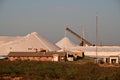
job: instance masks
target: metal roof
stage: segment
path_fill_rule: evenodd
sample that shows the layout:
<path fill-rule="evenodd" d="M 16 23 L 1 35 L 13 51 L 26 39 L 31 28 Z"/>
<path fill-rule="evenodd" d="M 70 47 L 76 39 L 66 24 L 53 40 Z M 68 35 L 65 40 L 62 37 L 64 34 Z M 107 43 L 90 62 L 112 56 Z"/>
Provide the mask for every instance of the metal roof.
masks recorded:
<path fill-rule="evenodd" d="M 54 54 L 58 54 L 60 56 L 65 56 L 66 52 L 10 52 L 8 55 L 8 57 L 13 57 L 11 56 L 18 57 L 42 57 L 53 56 Z"/>

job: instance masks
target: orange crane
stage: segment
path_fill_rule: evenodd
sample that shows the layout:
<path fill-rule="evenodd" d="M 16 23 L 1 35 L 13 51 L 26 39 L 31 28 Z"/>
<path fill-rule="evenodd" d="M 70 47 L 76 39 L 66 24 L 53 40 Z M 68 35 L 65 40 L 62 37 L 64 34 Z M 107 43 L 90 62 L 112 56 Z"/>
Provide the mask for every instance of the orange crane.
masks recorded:
<path fill-rule="evenodd" d="M 67 31 L 71 33 L 79 39 L 81 43 L 80 45 L 83 46 L 87 45 L 88 46 L 92 46 L 92 44 L 79 35 L 71 30 L 71 29 L 67 27 L 66 30 Z"/>

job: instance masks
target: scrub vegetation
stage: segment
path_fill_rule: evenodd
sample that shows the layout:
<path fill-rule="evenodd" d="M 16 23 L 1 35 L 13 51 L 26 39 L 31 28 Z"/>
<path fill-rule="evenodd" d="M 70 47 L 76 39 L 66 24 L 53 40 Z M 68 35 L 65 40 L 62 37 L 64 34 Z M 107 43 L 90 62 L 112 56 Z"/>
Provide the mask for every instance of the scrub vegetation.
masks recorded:
<path fill-rule="evenodd" d="M 92 62 L 87 62 L 84 64 L 77 64 L 82 62 L 78 61 L 72 62 L 44 62 L 28 61 L 16 61 L 12 62 L 8 61 L 0 61 L 0 80 L 10 80 L 15 78 L 22 80 L 120 80 L 120 68 L 114 67 L 101 67 L 97 64 L 95 64 Z"/>

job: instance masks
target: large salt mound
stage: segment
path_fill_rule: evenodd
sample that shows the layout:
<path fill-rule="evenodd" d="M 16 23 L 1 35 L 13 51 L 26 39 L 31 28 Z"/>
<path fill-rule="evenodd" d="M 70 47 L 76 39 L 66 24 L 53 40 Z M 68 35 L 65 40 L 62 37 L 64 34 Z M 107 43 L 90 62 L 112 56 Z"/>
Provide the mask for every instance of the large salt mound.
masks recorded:
<path fill-rule="evenodd" d="M 0 36 L 0 46 L 1 46 L 6 43 L 10 41 L 17 40 L 15 39 L 20 39 L 22 37 L 18 36 Z"/>
<path fill-rule="evenodd" d="M 55 51 L 60 49 L 55 45 L 42 36 L 35 32 L 34 32 L 30 34 L 28 34 L 28 35 L 16 40 L 12 41 L 10 41 L 1 46 L 0 47 L 0 55 L 6 55 L 11 51 L 25 51 L 23 52 L 28 51 L 32 51 L 36 49 L 37 47 L 38 50 L 42 48 L 44 49 L 48 49 L 50 51 Z"/>
<path fill-rule="evenodd" d="M 71 41 L 68 37 L 65 37 L 63 38 L 55 44 L 57 45 L 57 46 L 63 49 L 65 48 L 76 47 L 77 45 Z"/>

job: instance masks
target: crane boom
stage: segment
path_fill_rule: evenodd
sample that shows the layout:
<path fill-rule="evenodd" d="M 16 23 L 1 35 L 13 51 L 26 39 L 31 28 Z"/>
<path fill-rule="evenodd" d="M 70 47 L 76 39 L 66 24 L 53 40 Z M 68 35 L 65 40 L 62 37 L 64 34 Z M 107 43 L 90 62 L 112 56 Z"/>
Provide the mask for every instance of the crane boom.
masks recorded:
<path fill-rule="evenodd" d="M 79 35 L 78 34 L 74 32 L 70 29 L 67 27 L 66 30 L 71 33 L 79 39 L 83 44 L 83 45 L 87 44 L 88 46 L 92 46 L 92 44 Z"/>

